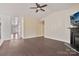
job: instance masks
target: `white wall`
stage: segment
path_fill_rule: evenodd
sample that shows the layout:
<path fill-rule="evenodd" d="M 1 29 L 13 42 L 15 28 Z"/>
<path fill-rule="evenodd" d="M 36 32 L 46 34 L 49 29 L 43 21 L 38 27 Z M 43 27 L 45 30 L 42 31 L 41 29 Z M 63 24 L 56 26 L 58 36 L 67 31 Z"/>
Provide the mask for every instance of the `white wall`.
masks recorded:
<path fill-rule="evenodd" d="M 11 33 L 12 35 L 11 30 L 11 23 L 12 17 L 15 17 L 13 16 L 0 15 L 1 25 L 1 40 L 6 40 L 11 39 Z M 19 31 L 20 38 L 21 37 L 25 36 L 23 34 L 23 24 L 20 22 L 23 21 L 23 17 L 22 16 L 18 16 L 19 18 L 19 23 L 20 21 L 19 28 L 21 30 L 17 30 Z"/>
<path fill-rule="evenodd" d="M 24 21 L 24 29 L 21 30 L 25 31 L 22 33 L 24 33 L 24 37 L 28 37 L 26 38 L 30 37 L 34 36 L 32 37 L 36 36 L 34 37 L 38 36 L 42 36 L 43 34 L 43 30 L 46 31 L 44 33 L 45 37 L 47 37 L 58 40 L 68 42 L 70 41 L 70 32 L 68 28 L 69 26 L 70 28 L 70 24 L 69 19 L 70 21 L 69 17 L 73 12 L 79 10 L 79 5 L 75 4 L 77 5 L 70 7 L 71 9 L 64 10 L 55 12 L 48 16 L 42 19 L 45 20 L 45 25 L 44 23 L 45 28 L 43 29 L 43 25 L 42 24 L 39 20 L 40 19 L 35 19 L 38 17 L 34 18 L 30 16 L 28 17 L 29 16 L 25 16 Z M 23 11 L 21 12 L 18 12 L 21 10 L 16 8 L 18 7 L 16 5 L 15 8 L 11 7 L 11 9 L 7 9 L 7 10 L 5 9 L 10 6 L 9 4 L 6 8 L 5 8 L 5 7 L 0 9 L 0 14 L 3 14 L 8 16 L 1 16 L 2 24 L 1 28 L 2 34 L 2 39 L 6 39 L 10 37 L 10 31 L 11 33 L 10 28 L 11 25 L 9 19 L 10 21 L 10 17 L 7 15 L 11 15 L 9 16 L 13 15 L 11 16 L 16 15 L 14 16 L 18 15 L 17 16 L 23 15 L 22 16 L 27 14 L 23 14 L 26 12 L 22 12 L 24 11 L 24 8 Z M 1 6 L 2 8 L 2 5 Z"/>
<path fill-rule="evenodd" d="M 71 26 L 70 23 L 70 16 L 74 11 L 74 10 L 70 9 L 66 10 L 64 10 L 52 13 L 52 14 L 42 19 L 46 20 L 45 21 L 45 28 L 44 33 L 45 37 L 57 40 L 67 42 L 69 43 L 70 41 L 70 31 L 69 27 Z M 78 10 L 75 10 L 75 12 L 76 11 Z"/>
<path fill-rule="evenodd" d="M 43 34 L 43 25 L 41 21 L 36 18 L 29 16 L 22 16 L 24 17 L 19 16 L 20 20 L 19 18 L 20 22 L 20 26 L 19 29 L 21 29 L 17 31 L 19 31 L 20 38 L 22 36 L 24 38 L 29 38 L 36 37 L 43 36 L 44 32 Z M 0 16 L 1 20 L 1 38 L 2 40 L 6 40 L 11 39 L 11 21 L 13 16 L 9 16 L 3 15 L 4 16 Z M 21 24 L 21 22 L 22 22 L 22 23 Z"/>
<path fill-rule="evenodd" d="M 0 16 L 1 20 L 1 39 L 7 40 L 5 39 L 10 39 L 11 31 L 11 21 L 10 16 Z"/>
<path fill-rule="evenodd" d="M 68 9 L 55 12 L 48 16 L 42 19 L 45 20 L 45 26 L 44 30 L 45 28 L 44 33 L 45 37 L 51 38 L 57 40 L 66 42 L 70 43 L 70 30 L 67 28 L 71 27 L 70 20 L 70 15 L 71 15 L 76 12 L 79 11 L 79 4 L 74 4 L 76 5 L 73 5 Z"/>

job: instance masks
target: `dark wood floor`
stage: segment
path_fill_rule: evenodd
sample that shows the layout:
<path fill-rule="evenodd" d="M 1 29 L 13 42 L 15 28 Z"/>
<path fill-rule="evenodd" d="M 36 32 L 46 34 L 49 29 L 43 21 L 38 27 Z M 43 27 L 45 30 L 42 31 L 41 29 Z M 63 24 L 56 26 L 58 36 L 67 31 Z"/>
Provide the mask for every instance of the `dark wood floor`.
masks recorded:
<path fill-rule="evenodd" d="M 49 39 L 42 37 L 38 37 L 38 38 L 24 39 L 25 40 L 21 39 L 15 40 L 10 40 L 4 41 L 4 42 L 0 48 L 0 55 L 3 56 L 67 56 L 65 55 L 70 56 L 71 54 L 71 56 L 75 55 L 75 56 L 79 55 L 79 54 L 73 51 L 64 45 L 64 42 L 57 41 L 55 40 Z"/>

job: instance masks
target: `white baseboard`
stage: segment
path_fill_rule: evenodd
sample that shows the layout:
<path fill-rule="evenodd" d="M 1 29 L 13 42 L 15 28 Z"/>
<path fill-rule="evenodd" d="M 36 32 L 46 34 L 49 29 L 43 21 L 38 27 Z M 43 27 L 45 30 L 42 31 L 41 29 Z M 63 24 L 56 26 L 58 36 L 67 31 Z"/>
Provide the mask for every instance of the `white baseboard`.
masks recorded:
<path fill-rule="evenodd" d="M 39 35 L 39 36 L 29 36 L 29 37 L 22 37 L 22 39 L 35 38 L 35 37 L 40 37 L 44 35 Z M 3 42 L 4 40 L 12 40 L 12 38 L 7 38 L 7 39 L 1 39 L 1 42 Z M 2 40 L 3 40 L 3 41 Z"/>
<path fill-rule="evenodd" d="M 79 53 L 79 51 L 77 51 L 77 50 L 73 48 L 69 45 L 66 43 L 63 44 L 72 50 L 78 53 Z"/>
<path fill-rule="evenodd" d="M 40 36 L 35 36 L 23 37 L 23 39 L 27 39 L 31 38 L 40 37 L 44 35 L 38 35 Z"/>
<path fill-rule="evenodd" d="M 0 39 L 4 41 L 7 40 L 11 40 L 11 38 L 7 38 L 5 39 Z"/>
<path fill-rule="evenodd" d="M 59 40 L 58 41 L 70 43 L 71 42 L 65 41 L 67 40 L 62 40 L 58 38 L 57 38 L 46 36 L 43 37 L 55 40 Z"/>
<path fill-rule="evenodd" d="M 0 40 L 0 46 L 3 44 L 4 40 Z"/>

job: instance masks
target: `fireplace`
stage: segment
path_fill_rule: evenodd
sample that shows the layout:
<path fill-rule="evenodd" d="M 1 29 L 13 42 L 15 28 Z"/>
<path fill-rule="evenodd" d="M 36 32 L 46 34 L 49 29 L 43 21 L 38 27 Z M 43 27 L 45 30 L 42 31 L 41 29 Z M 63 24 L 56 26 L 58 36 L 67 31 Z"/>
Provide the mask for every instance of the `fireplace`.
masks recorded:
<path fill-rule="evenodd" d="M 76 49 L 78 52 L 79 50 L 79 12 L 77 12 L 75 13 L 70 16 L 70 22 L 73 27 L 71 28 L 70 29 L 71 33 L 70 31 L 71 35 L 71 39 L 70 42 L 72 47 Z"/>
<path fill-rule="evenodd" d="M 79 50 L 79 28 L 78 27 L 76 28 L 71 28 L 71 41 L 70 42 L 72 47 L 76 49 L 78 52 Z"/>

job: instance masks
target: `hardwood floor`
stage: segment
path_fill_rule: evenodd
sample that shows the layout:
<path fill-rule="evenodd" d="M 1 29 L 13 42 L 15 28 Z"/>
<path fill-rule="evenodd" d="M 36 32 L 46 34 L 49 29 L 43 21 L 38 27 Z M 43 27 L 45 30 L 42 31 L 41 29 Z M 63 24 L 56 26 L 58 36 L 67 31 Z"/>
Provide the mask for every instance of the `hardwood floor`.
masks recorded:
<path fill-rule="evenodd" d="M 79 55 L 79 54 L 73 51 L 64 45 L 64 42 L 62 42 L 50 39 L 42 37 L 37 37 L 37 38 L 23 39 L 14 40 L 10 40 L 4 41 L 4 42 L 0 48 L 0 56 L 67 56 L 65 55 L 70 56 L 71 54 L 71 56 L 75 55 L 75 56 Z"/>

